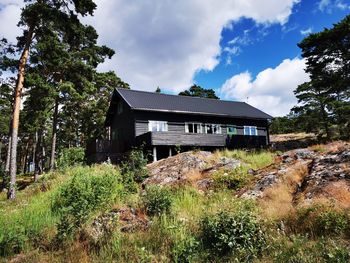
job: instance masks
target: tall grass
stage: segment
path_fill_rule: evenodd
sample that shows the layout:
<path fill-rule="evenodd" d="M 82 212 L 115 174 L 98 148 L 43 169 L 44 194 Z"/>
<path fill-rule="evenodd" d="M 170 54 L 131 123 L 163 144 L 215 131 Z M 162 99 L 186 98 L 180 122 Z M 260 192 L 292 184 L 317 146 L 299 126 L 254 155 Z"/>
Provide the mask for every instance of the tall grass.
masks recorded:
<path fill-rule="evenodd" d="M 226 149 L 221 151 L 216 152 L 220 157 L 223 156 L 238 159 L 242 161 L 245 165 L 249 166 L 249 168 L 254 169 L 259 169 L 264 167 L 274 162 L 274 153 L 267 151 L 254 151 L 234 150 L 230 150 Z"/>

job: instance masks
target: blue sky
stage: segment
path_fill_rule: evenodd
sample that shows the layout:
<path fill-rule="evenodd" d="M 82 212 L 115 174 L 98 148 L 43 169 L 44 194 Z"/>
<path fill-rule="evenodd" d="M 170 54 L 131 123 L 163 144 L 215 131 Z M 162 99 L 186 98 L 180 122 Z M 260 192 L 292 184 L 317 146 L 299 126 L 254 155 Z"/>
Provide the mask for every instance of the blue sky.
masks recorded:
<path fill-rule="evenodd" d="M 330 27 L 350 13 L 350 0 L 179 0 L 175 1 L 153 0 L 142 1 L 138 0 L 95 0 L 97 7 L 93 17 L 84 18 L 83 22 L 94 26 L 99 34 L 99 42 L 116 50 L 116 55 L 98 68 L 101 71 L 113 70 L 123 80 L 129 83 L 132 89 L 154 91 L 159 86 L 163 92 L 174 94 L 188 88 L 195 82 L 205 88 L 214 88 L 221 99 L 244 101 L 274 116 L 284 116 L 297 102 L 293 92 L 299 84 L 309 80 L 309 76 L 304 72 L 305 62 L 300 56 L 300 51 L 297 45 L 308 33 L 321 31 L 325 27 Z M 13 42 L 22 30 L 16 27 L 20 16 L 20 9 L 24 4 L 23 0 L 0 0 L 0 37 L 5 37 Z"/>
<path fill-rule="evenodd" d="M 283 25 L 279 24 L 267 25 L 256 24 L 253 19 L 242 18 L 238 21 L 232 22 L 232 27 L 223 29 L 221 33 L 221 38 L 220 45 L 222 49 L 231 48 L 235 53 L 223 52 L 220 58 L 220 63 L 212 72 L 201 71 L 195 75 L 195 83 L 205 87 L 209 87 L 218 90 L 228 78 L 243 71 L 250 71 L 254 77 L 261 71 L 269 67 L 274 68 L 280 64 L 283 59 L 290 58 L 300 57 L 301 53 L 297 45 L 309 32 L 317 32 L 321 31 L 325 28 L 329 28 L 350 13 L 350 8 L 340 8 L 335 5 L 340 3 L 324 1 L 329 4 L 324 7 L 320 6 L 321 1 L 302 0 L 292 8 L 292 13 L 289 17 L 288 22 Z M 350 1 L 342 1 L 343 4 L 350 4 Z M 236 38 L 235 45 L 229 43 Z"/>

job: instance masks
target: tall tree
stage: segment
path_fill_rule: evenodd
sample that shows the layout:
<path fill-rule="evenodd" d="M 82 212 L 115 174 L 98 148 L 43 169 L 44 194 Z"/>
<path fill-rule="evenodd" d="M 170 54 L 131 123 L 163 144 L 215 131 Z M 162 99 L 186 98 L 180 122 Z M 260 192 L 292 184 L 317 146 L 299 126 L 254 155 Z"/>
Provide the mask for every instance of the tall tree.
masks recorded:
<path fill-rule="evenodd" d="M 188 96 L 206 98 L 219 99 L 219 97 L 217 97 L 214 90 L 212 89 L 205 89 L 200 86 L 196 85 L 194 85 L 189 88 L 189 89 L 179 93 L 179 95 L 184 96 Z"/>
<path fill-rule="evenodd" d="M 22 91 L 25 78 L 25 73 L 31 45 L 35 42 L 38 37 L 42 37 L 52 31 L 63 32 L 70 29 L 69 22 L 72 18 L 77 20 L 79 15 L 84 16 L 88 14 L 92 15 L 94 10 L 96 7 L 95 3 L 91 0 L 36 0 L 38 1 L 28 0 L 28 4 L 23 8 L 19 24 L 23 29 L 23 34 L 18 39 L 17 47 L 20 54 L 18 62 L 18 73 L 14 97 L 14 107 L 12 120 L 10 166 L 10 184 L 8 194 L 9 199 L 15 199 L 15 189 L 17 165 L 17 155 L 18 133 L 19 119 Z"/>
<path fill-rule="evenodd" d="M 313 113 L 314 116 L 318 116 L 318 120 L 313 125 L 321 124 L 327 138 L 331 136 L 330 126 L 333 124 L 337 125 L 340 135 L 344 137 L 350 137 L 350 89 L 349 85 L 350 77 L 350 14 L 330 29 L 326 29 L 321 32 L 309 35 L 297 45 L 302 49 L 302 55 L 306 62 L 306 71 L 310 76 L 310 81 L 299 86 L 295 91 L 299 105 L 293 109 L 297 112 L 306 110 Z"/>

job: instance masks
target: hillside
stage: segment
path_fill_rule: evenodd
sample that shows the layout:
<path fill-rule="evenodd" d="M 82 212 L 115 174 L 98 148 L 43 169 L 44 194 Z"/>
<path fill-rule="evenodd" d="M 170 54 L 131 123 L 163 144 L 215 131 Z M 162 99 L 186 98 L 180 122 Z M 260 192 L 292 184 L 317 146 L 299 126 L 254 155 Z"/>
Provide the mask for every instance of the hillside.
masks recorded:
<path fill-rule="evenodd" d="M 38 183 L 32 184 L 19 191 L 17 200 L 13 202 L 5 201 L 5 192 L 0 195 L 0 253 L 2 262 L 214 262 L 349 262 L 350 206 L 350 144 L 346 142 L 335 142 L 281 153 L 272 152 L 218 151 L 213 153 L 201 151 L 186 152 L 145 166 L 143 155 L 136 151 L 130 155 L 129 161 L 118 167 L 107 164 L 91 166 L 73 166 L 63 170 L 45 174 Z"/>

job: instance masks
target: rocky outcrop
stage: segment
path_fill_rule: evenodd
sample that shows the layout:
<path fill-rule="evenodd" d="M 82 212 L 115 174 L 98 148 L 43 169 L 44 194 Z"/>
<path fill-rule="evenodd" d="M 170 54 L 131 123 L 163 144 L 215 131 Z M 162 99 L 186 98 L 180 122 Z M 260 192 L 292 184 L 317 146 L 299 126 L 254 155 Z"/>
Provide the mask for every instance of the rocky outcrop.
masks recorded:
<path fill-rule="evenodd" d="M 263 198 L 267 189 L 272 189 L 275 185 L 283 183 L 288 184 L 288 180 L 293 180 L 294 186 L 293 190 L 294 200 L 301 202 L 305 202 L 309 203 L 316 199 L 323 199 L 330 200 L 342 206 L 350 207 L 350 143 L 336 142 L 318 147 L 312 147 L 305 149 L 299 149 L 287 152 L 279 156 L 274 164 L 264 169 L 255 172 L 256 181 L 251 188 L 243 191 L 240 196 L 247 198 Z"/>
<path fill-rule="evenodd" d="M 178 155 L 152 163 L 147 166 L 150 176 L 143 183 L 143 185 L 155 184 L 165 186 L 170 186 L 186 184 L 191 184 L 201 189 L 208 189 L 212 183 L 212 180 L 209 175 L 220 169 L 233 169 L 241 165 L 240 161 L 232 158 L 224 157 L 216 157 L 213 153 L 205 151 L 191 151 L 178 154 Z"/>
<path fill-rule="evenodd" d="M 132 232 L 140 230 L 146 230 L 149 226 L 150 223 L 148 219 L 141 211 L 132 208 L 126 207 L 122 207 L 124 208 L 114 209 L 99 216 L 93 220 L 92 224 L 88 227 L 84 229 L 83 235 L 85 239 L 92 240 L 95 244 L 102 238 L 112 232 L 118 228 L 122 232 Z"/>

